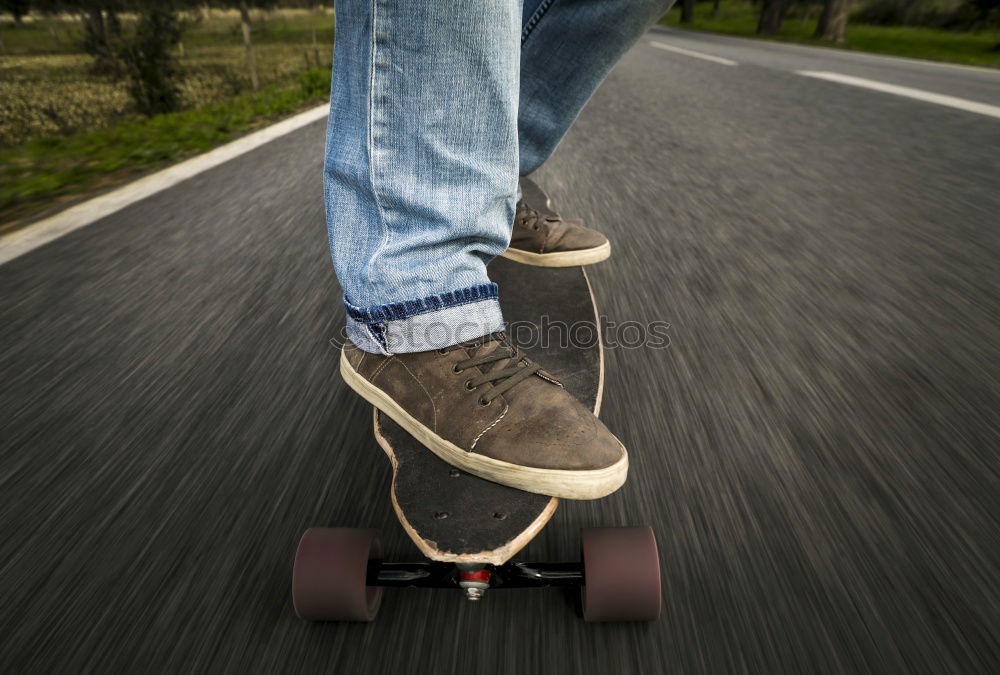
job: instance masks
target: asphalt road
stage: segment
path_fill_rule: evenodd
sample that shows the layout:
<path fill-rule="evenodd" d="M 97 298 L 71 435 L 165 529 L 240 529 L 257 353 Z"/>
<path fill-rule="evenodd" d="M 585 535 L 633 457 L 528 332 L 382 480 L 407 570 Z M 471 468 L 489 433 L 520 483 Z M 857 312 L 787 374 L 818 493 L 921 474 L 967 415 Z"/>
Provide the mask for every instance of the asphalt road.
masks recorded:
<path fill-rule="evenodd" d="M 1000 664 L 1000 393 L 1000 240 L 1000 119 L 796 74 L 796 69 L 832 71 L 998 105 L 1000 74 L 715 37 L 652 32 L 614 70 L 556 154 L 537 176 L 565 213 L 583 216 L 613 239 L 614 257 L 591 271 L 598 300 L 608 319 L 671 322 L 669 349 L 610 349 L 603 417 L 632 451 L 631 481 L 610 499 L 564 504 L 548 528 L 524 551 L 524 558 L 573 559 L 580 526 L 650 523 L 659 538 L 665 584 L 663 618 L 651 625 L 586 625 L 574 616 L 572 599 L 556 591 L 497 592 L 476 606 L 447 591 L 388 592 L 378 621 L 369 625 L 311 625 L 294 617 L 289 594 L 292 554 L 301 531 L 314 524 L 380 527 L 389 558 L 410 559 L 418 554 L 394 518 L 387 493 L 391 469 L 371 436 L 370 410 L 341 383 L 330 339 L 344 320 L 325 246 L 320 173 L 324 125 L 316 123 L 0 266 L 0 671 L 5 672 L 587 672 L 996 672 Z M 730 66 L 652 47 L 653 40 L 737 61 Z"/>

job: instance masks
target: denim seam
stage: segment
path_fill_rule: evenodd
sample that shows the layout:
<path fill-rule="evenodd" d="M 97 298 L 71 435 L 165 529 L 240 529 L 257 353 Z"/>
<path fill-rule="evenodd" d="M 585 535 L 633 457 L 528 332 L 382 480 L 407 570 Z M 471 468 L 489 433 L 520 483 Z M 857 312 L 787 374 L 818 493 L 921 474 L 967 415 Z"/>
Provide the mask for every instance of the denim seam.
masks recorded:
<path fill-rule="evenodd" d="M 522 47 L 538 23 L 554 2 L 556 0 L 543 0 L 538 7 L 526 23 L 522 30 L 521 41 Z"/>
<path fill-rule="evenodd" d="M 493 283 L 485 283 L 451 292 L 469 291 L 475 296 L 446 303 L 442 300 L 439 306 L 427 306 L 427 301 L 445 294 L 438 294 L 410 301 L 391 303 L 364 308 L 358 307 L 349 302 L 346 295 L 343 301 L 347 314 L 353 319 L 369 326 L 404 320 L 410 317 L 479 302 L 497 300 L 498 296 L 498 286 Z M 412 311 L 408 311 L 406 307 L 407 302 L 418 302 L 423 306 Z"/>
<path fill-rule="evenodd" d="M 376 186 L 376 179 L 375 118 L 377 70 L 378 66 L 378 46 L 379 16 L 377 8 L 380 0 L 371 0 L 371 44 L 370 73 L 368 99 L 368 135 L 367 142 L 369 177 L 370 186 L 382 230 L 382 240 L 371 256 L 359 275 L 361 279 L 371 284 L 370 276 L 368 272 L 377 259 L 381 252 L 388 245 L 389 231 L 382 202 Z"/>
<path fill-rule="evenodd" d="M 379 346 L 383 352 L 387 353 L 388 341 L 386 334 L 386 329 L 384 323 L 368 323 L 362 322 L 362 324 L 372 338 Z"/>

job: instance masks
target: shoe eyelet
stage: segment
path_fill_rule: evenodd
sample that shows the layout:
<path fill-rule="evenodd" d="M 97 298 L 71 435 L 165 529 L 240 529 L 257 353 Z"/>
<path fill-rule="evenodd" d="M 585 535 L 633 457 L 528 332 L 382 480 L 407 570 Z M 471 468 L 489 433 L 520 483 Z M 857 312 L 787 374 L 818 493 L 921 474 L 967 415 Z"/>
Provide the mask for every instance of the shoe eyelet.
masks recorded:
<path fill-rule="evenodd" d="M 480 406 L 484 407 L 488 407 L 491 403 L 492 401 L 483 397 L 481 397 L 478 402 Z"/>
<path fill-rule="evenodd" d="M 442 348 L 440 348 L 436 350 L 439 355 L 444 355 L 447 353 L 446 349 Z"/>
<path fill-rule="evenodd" d="M 461 368 L 456 364 L 454 364 L 452 369 L 453 373 L 458 374 L 462 373 L 465 370 Z"/>
<path fill-rule="evenodd" d="M 472 386 L 471 387 L 472 380 L 470 379 L 465 382 L 465 388 L 470 391 L 474 390 L 476 388 Z"/>

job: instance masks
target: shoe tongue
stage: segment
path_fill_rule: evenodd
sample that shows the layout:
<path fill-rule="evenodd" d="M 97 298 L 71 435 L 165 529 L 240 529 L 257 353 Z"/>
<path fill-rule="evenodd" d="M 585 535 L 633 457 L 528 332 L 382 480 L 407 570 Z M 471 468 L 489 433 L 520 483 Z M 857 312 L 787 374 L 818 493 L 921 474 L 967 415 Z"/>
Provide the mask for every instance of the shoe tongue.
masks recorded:
<path fill-rule="evenodd" d="M 473 356 L 483 356 L 491 353 L 497 350 L 501 346 L 499 342 L 495 340 L 492 340 L 471 348 L 470 351 Z"/>
<path fill-rule="evenodd" d="M 470 348 L 469 351 L 470 355 L 475 357 L 488 355 L 493 353 L 500 349 L 504 348 L 502 344 L 499 340 L 489 340 L 482 344 Z"/>

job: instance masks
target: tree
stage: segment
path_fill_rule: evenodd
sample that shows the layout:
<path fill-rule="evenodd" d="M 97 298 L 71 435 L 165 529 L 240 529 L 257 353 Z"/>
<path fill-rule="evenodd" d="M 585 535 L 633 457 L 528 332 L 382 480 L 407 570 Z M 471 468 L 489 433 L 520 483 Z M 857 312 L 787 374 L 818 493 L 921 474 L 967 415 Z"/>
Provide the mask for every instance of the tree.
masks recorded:
<path fill-rule="evenodd" d="M 246 55 L 247 64 L 250 76 L 252 88 L 256 92 L 259 87 L 259 80 L 253 50 L 251 38 L 251 24 L 247 2 L 244 0 L 239 5 L 242 32 Z"/>
<path fill-rule="evenodd" d="M 815 32 L 813 37 L 817 39 L 837 43 L 843 43 L 845 39 L 850 5 L 850 0 L 825 0 L 822 11 L 818 20 Z"/>
<path fill-rule="evenodd" d="M 138 20 L 134 30 L 115 44 L 115 52 L 125 68 L 129 81 L 129 90 L 140 112 L 149 116 L 177 110 L 179 101 L 178 81 L 179 73 L 172 51 L 180 41 L 183 27 L 174 9 L 167 3 L 151 3 L 142 6 L 139 10 Z"/>
<path fill-rule="evenodd" d="M 31 4 L 30 0 L 2 0 L 0 3 L 0 10 L 8 12 L 13 16 L 16 25 L 21 25 L 23 18 L 31 11 Z"/>
<path fill-rule="evenodd" d="M 82 47 L 94 58 L 95 69 L 110 76 L 127 79 L 129 92 L 140 112 L 149 116 L 175 110 L 179 107 L 179 86 L 180 72 L 174 52 L 180 40 L 184 27 L 177 14 L 178 7 L 194 5 L 193 0 L 39 0 L 45 11 L 69 11 L 80 15 L 83 27 Z M 128 16 L 130 20 L 122 21 L 122 15 Z"/>
<path fill-rule="evenodd" d="M 250 8 L 268 9 L 272 8 L 277 4 L 276 0 L 227 0 L 221 3 L 226 6 L 237 8 L 240 12 L 241 26 L 248 71 L 252 88 L 257 91 L 259 84 L 259 79 L 253 47 L 252 38 L 252 24 L 250 14 Z"/>
<path fill-rule="evenodd" d="M 94 58 L 94 71 L 105 74 L 121 75 L 121 65 L 112 45 L 121 35 L 121 24 L 119 20 L 119 14 L 123 8 L 121 4 L 114 0 L 103 2 L 79 2 L 79 10 L 82 14 L 81 20 L 84 32 L 82 43 L 83 50 Z"/>
<path fill-rule="evenodd" d="M 682 0 L 681 23 L 688 24 L 692 23 L 694 16 L 694 12 L 695 0 Z"/>
<path fill-rule="evenodd" d="M 770 35 L 775 35 L 780 32 L 783 15 L 785 8 L 785 0 L 763 0 L 756 32 L 759 34 Z"/>
<path fill-rule="evenodd" d="M 1000 27 L 1000 0 L 969 0 L 969 2 L 978 12 L 978 21 L 979 25 L 984 26 L 990 23 L 990 15 L 993 14 L 993 23 L 995 27 Z"/>

